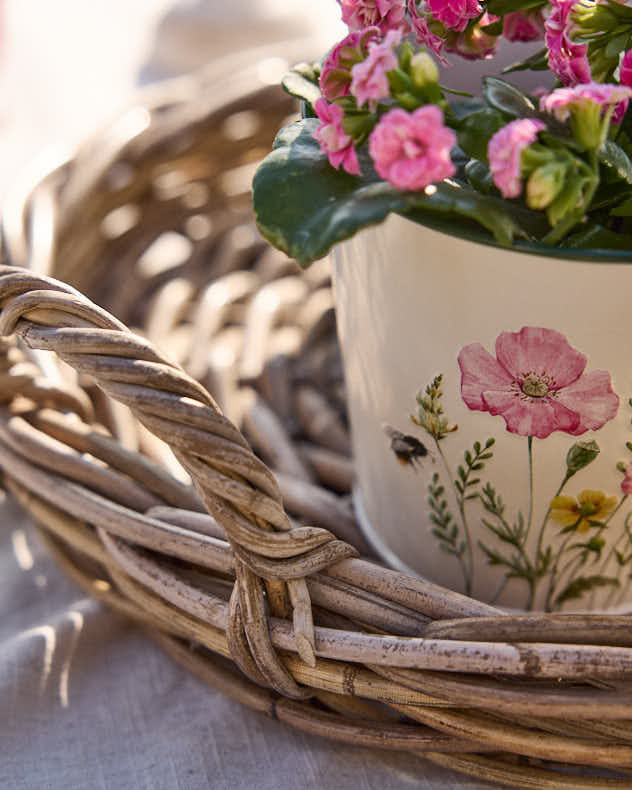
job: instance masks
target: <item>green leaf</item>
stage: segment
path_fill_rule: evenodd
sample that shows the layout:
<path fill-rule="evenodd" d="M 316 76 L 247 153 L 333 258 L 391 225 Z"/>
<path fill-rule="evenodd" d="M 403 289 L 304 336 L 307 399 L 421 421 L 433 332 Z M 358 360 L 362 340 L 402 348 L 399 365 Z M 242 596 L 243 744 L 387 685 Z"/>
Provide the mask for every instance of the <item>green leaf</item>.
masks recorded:
<path fill-rule="evenodd" d="M 486 34 L 490 36 L 498 36 L 502 35 L 503 31 L 503 19 L 498 19 L 490 24 L 480 26 L 480 29 Z"/>
<path fill-rule="evenodd" d="M 501 128 L 506 124 L 502 114 L 492 108 L 485 108 L 470 114 L 461 122 L 457 133 L 459 145 L 468 156 L 482 162 L 487 162 L 487 149 L 490 138 Z"/>
<path fill-rule="evenodd" d="M 555 602 L 558 606 L 568 601 L 580 598 L 584 593 L 599 587 L 610 586 L 618 587 L 620 582 L 616 579 L 599 575 L 592 576 L 581 576 L 572 580 L 556 598 Z"/>
<path fill-rule="evenodd" d="M 273 150 L 259 166 L 253 182 L 253 202 L 258 227 L 264 238 L 305 266 L 322 257 L 337 243 L 349 238 L 362 228 L 382 222 L 390 212 L 396 212 L 446 232 L 454 232 L 454 220 L 459 217 L 474 221 L 492 233 L 499 244 L 510 245 L 514 237 L 529 237 L 519 223 L 540 233 L 542 216 L 492 196 L 479 194 L 466 183 L 451 179 L 436 184 L 431 191 L 403 192 L 377 178 L 367 154 L 360 157 L 362 176 L 356 177 L 334 169 L 312 135 L 318 125 L 317 119 L 305 119 L 282 129 L 277 136 Z"/>
<path fill-rule="evenodd" d="M 603 172 L 600 184 L 591 202 L 590 209 L 591 213 L 603 209 L 610 209 L 610 213 L 613 213 L 614 208 L 619 209 L 626 202 L 628 198 L 632 199 L 632 191 L 631 187 L 623 182 L 616 180 L 614 182 L 606 177 L 606 172 Z"/>
<path fill-rule="evenodd" d="M 501 16 L 521 10 L 525 10 L 544 5 L 543 0 L 489 0 L 485 9 L 491 14 Z"/>
<path fill-rule="evenodd" d="M 318 84 L 319 79 L 321 72 L 321 64 L 318 62 L 308 62 L 302 61 L 292 66 L 291 71 L 295 72 L 302 76 L 306 79 L 315 84 Z"/>
<path fill-rule="evenodd" d="M 536 107 L 530 98 L 516 87 L 497 77 L 488 76 L 483 78 L 483 95 L 488 104 L 492 107 L 507 115 L 517 118 L 530 117 L 536 114 Z"/>
<path fill-rule="evenodd" d="M 527 70 L 538 71 L 543 71 L 548 69 L 548 50 L 545 48 L 540 50 L 536 53 L 503 69 L 503 73 L 508 73 Z"/>
<path fill-rule="evenodd" d="M 620 53 L 625 51 L 628 47 L 629 31 L 627 31 L 611 39 L 606 46 L 605 51 L 606 58 L 617 58 L 617 64 Z"/>
<path fill-rule="evenodd" d="M 610 214 L 614 216 L 624 217 L 628 217 L 632 216 L 632 197 L 630 197 L 618 206 L 611 210 Z"/>
<path fill-rule="evenodd" d="M 632 186 L 632 162 L 628 156 L 618 144 L 611 140 L 606 140 L 604 144 L 600 149 L 598 153 L 598 157 L 601 164 L 612 170 L 619 178 Z"/>
<path fill-rule="evenodd" d="M 491 173 L 488 166 L 482 162 L 476 159 L 472 159 L 465 165 L 465 174 L 468 181 L 473 188 L 477 191 L 484 194 L 489 194 L 495 189 Z"/>
<path fill-rule="evenodd" d="M 497 552 L 487 547 L 481 542 L 479 540 L 479 546 L 485 554 L 490 565 L 504 565 L 508 564 L 506 560 Z"/>
<path fill-rule="evenodd" d="M 597 223 L 595 223 L 569 236 L 565 240 L 560 243 L 560 247 L 568 249 L 582 249 L 580 248 L 595 249 L 628 250 L 632 249 L 632 238 L 630 234 L 622 233 L 618 233 L 608 229 Z"/>
<path fill-rule="evenodd" d="M 296 70 L 292 70 L 283 77 L 281 84 L 285 91 L 296 98 L 306 101 L 308 104 L 313 105 L 322 95 L 319 87 Z"/>

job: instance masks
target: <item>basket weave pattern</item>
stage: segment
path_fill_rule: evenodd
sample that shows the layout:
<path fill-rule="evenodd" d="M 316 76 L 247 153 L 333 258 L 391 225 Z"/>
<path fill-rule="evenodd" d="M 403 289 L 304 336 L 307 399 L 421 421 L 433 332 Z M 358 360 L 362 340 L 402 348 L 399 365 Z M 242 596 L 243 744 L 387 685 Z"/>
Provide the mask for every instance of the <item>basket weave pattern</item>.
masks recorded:
<path fill-rule="evenodd" d="M 326 262 L 304 274 L 257 238 L 249 208 L 249 176 L 292 104 L 278 89 L 258 85 L 255 67 L 247 73 L 222 75 L 221 89 L 206 91 L 207 82 L 217 86 L 218 72 L 170 87 L 91 142 L 73 159 L 16 197 L 5 219 L 4 265 L 0 267 L 0 464 L 4 484 L 31 514 L 60 565 L 84 590 L 141 623 L 167 652 L 199 676 L 245 704 L 303 730 L 362 745 L 415 752 L 471 775 L 526 788 L 632 788 L 623 774 L 632 766 L 632 628 L 626 615 L 505 615 L 492 607 L 376 564 L 355 525 L 348 497 L 352 474 L 338 352 Z M 610 778 L 559 773 L 556 762 L 614 770 Z M 243 428 L 257 455 L 234 423 Z"/>

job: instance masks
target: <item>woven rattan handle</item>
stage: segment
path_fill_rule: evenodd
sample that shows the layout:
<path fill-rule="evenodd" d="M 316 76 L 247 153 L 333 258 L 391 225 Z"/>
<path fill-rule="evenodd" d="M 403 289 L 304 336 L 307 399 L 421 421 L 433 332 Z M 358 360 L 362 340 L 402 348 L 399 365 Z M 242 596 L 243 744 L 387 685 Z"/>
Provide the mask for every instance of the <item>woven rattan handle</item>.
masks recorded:
<path fill-rule="evenodd" d="M 29 348 L 51 350 L 80 373 L 90 374 L 107 394 L 130 407 L 139 421 L 158 437 L 167 442 L 192 479 L 209 512 L 225 530 L 235 556 L 236 581 L 231 599 L 228 635 L 232 656 L 241 669 L 256 682 L 269 685 L 289 697 L 305 696 L 273 649 L 268 630 L 266 600 L 276 616 L 293 615 L 297 650 L 305 662 L 313 666 L 315 659 L 311 604 L 304 576 L 357 552 L 325 529 L 310 527 L 293 527 L 284 511 L 278 484 L 269 469 L 255 456 L 237 428 L 222 415 L 209 393 L 176 365 L 164 358 L 150 343 L 129 331 L 125 326 L 74 289 L 51 278 L 39 277 L 19 268 L 0 265 L 0 336 L 19 335 Z"/>

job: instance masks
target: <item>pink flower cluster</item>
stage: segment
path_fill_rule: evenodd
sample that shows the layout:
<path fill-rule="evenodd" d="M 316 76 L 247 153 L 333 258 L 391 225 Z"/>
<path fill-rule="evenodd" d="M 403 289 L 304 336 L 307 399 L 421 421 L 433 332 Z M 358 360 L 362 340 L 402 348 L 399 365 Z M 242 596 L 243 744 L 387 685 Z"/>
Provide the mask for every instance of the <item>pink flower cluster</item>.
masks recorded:
<path fill-rule="evenodd" d="M 424 46 L 445 66 L 449 65 L 447 60 L 443 54 L 445 43 L 444 39 L 435 33 L 430 29 L 427 15 L 419 13 L 415 0 L 408 0 L 408 10 L 411 22 L 412 30 L 418 43 Z"/>
<path fill-rule="evenodd" d="M 398 64 L 397 57 L 393 50 L 400 42 L 402 33 L 398 30 L 390 30 L 381 44 L 373 42 L 369 44 L 368 56 L 361 62 L 354 65 L 351 71 L 351 78 L 350 92 L 356 98 L 359 109 L 367 103 L 371 112 L 375 111 L 378 101 L 389 96 L 390 91 L 387 73 L 396 68 Z"/>
<path fill-rule="evenodd" d="M 576 43 L 572 41 L 573 23 L 570 17 L 573 8 L 578 0 L 551 0 L 551 12 L 545 23 L 545 41 L 548 52 L 548 58 L 549 66 L 564 85 L 571 86 L 580 83 L 588 83 L 591 79 L 591 73 L 587 55 L 589 45 Z"/>
<path fill-rule="evenodd" d="M 620 64 L 620 72 L 619 79 L 621 84 L 632 88 L 632 50 L 628 50 L 624 55 Z"/>
<path fill-rule="evenodd" d="M 315 101 L 314 108 L 321 123 L 313 135 L 319 144 L 322 151 L 327 154 L 330 164 L 337 169 L 342 166 L 345 171 L 352 175 L 359 175 L 361 171 L 352 139 L 343 131 L 342 122 L 344 113 L 342 108 L 334 104 L 329 104 L 323 97 Z"/>
<path fill-rule="evenodd" d="M 518 11 L 506 14 L 503 19 L 503 36 L 508 40 L 514 42 L 528 42 L 540 39 L 544 32 L 544 19 L 540 8 L 533 12 L 528 12 Z"/>
<path fill-rule="evenodd" d="M 457 33 L 450 31 L 446 43 L 446 49 L 451 52 L 455 52 L 465 59 L 472 60 L 489 59 L 495 54 L 498 42 L 497 37 L 491 36 L 484 31 L 483 27 L 497 21 L 496 17 L 485 12 L 479 22 L 463 31 Z"/>
<path fill-rule="evenodd" d="M 427 5 L 433 17 L 443 23 L 446 28 L 453 30 L 460 31 L 464 30 L 470 20 L 479 16 L 483 10 L 478 0 L 427 0 Z"/>
<path fill-rule="evenodd" d="M 456 143 L 456 137 L 453 131 L 444 126 L 442 111 L 436 105 L 426 105 L 410 113 L 400 109 L 394 109 L 385 114 L 371 134 L 369 140 L 369 151 L 377 172 L 381 177 L 397 188 L 403 190 L 418 190 L 454 174 L 455 169 L 450 157 L 450 152 Z"/>
<path fill-rule="evenodd" d="M 493 135 L 488 144 L 488 156 L 490 169 L 494 183 L 505 198 L 514 198 L 519 196 L 522 190 L 521 165 L 521 159 L 523 150 L 535 141 L 539 132 L 546 127 L 541 120 L 525 118 L 512 121 Z"/>
<path fill-rule="evenodd" d="M 383 36 L 390 30 L 398 30 L 407 31 L 408 23 L 405 17 L 406 0 L 339 0 L 342 12 L 342 19 L 351 31 L 358 31 L 371 26 L 377 26 Z"/>
<path fill-rule="evenodd" d="M 563 122 L 568 119 L 573 109 L 592 104 L 599 105 L 604 111 L 609 108 L 614 107 L 621 119 L 625 113 L 629 99 L 632 95 L 632 88 L 622 85 L 587 82 L 589 83 L 554 90 L 551 94 L 542 97 L 540 101 L 540 109 L 552 115 Z"/>
<path fill-rule="evenodd" d="M 463 399 L 469 409 L 503 417 L 508 431 L 518 435 L 545 438 L 555 431 L 560 431 L 576 436 L 601 427 L 616 416 L 620 400 L 612 388 L 610 373 L 600 370 L 585 373 L 587 357 L 570 346 L 564 335 L 554 330 L 536 327 L 524 327 L 518 332 L 502 332 L 495 341 L 495 358 L 479 343 L 470 344 L 459 351 L 458 360 L 461 371 L 461 391 Z"/>
<path fill-rule="evenodd" d="M 319 80 L 319 85 L 323 96 L 329 101 L 350 94 L 351 72 L 353 66 L 363 61 L 368 53 L 369 43 L 379 40 L 380 34 L 379 28 L 375 26 L 351 33 L 336 45 L 326 58 L 322 68 Z"/>

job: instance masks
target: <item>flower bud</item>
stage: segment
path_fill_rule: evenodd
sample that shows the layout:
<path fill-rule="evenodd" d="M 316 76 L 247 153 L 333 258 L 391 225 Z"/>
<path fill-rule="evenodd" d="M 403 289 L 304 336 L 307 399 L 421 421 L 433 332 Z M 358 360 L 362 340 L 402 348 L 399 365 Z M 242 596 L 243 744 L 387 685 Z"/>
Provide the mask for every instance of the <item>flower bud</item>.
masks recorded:
<path fill-rule="evenodd" d="M 543 165 L 534 170 L 527 181 L 526 189 L 527 205 L 531 208 L 537 210 L 546 208 L 554 199 L 558 195 L 564 184 L 567 169 L 564 163 L 555 161 Z"/>
<path fill-rule="evenodd" d="M 621 84 L 625 86 L 632 87 L 632 50 L 628 50 L 623 57 L 620 64 L 620 74 L 619 79 Z"/>
<path fill-rule="evenodd" d="M 587 150 L 596 150 L 601 147 L 604 137 L 604 126 L 602 123 L 602 108 L 597 102 L 585 101 L 577 104 L 571 109 L 570 116 L 570 124 L 573 135 L 577 141 Z"/>
<path fill-rule="evenodd" d="M 419 52 L 412 57 L 410 64 L 410 73 L 414 87 L 421 89 L 430 84 L 434 84 L 438 82 L 439 76 L 437 65 L 431 56 L 425 52 Z"/>
<path fill-rule="evenodd" d="M 602 537 L 592 536 L 586 545 L 589 550 L 594 552 L 599 555 L 601 555 L 601 552 L 604 547 L 606 543 L 605 539 L 601 538 Z"/>
<path fill-rule="evenodd" d="M 569 477 L 587 466 L 596 459 L 600 451 L 598 444 L 594 440 L 584 441 L 579 441 L 572 446 L 567 453 L 566 462 Z"/>

